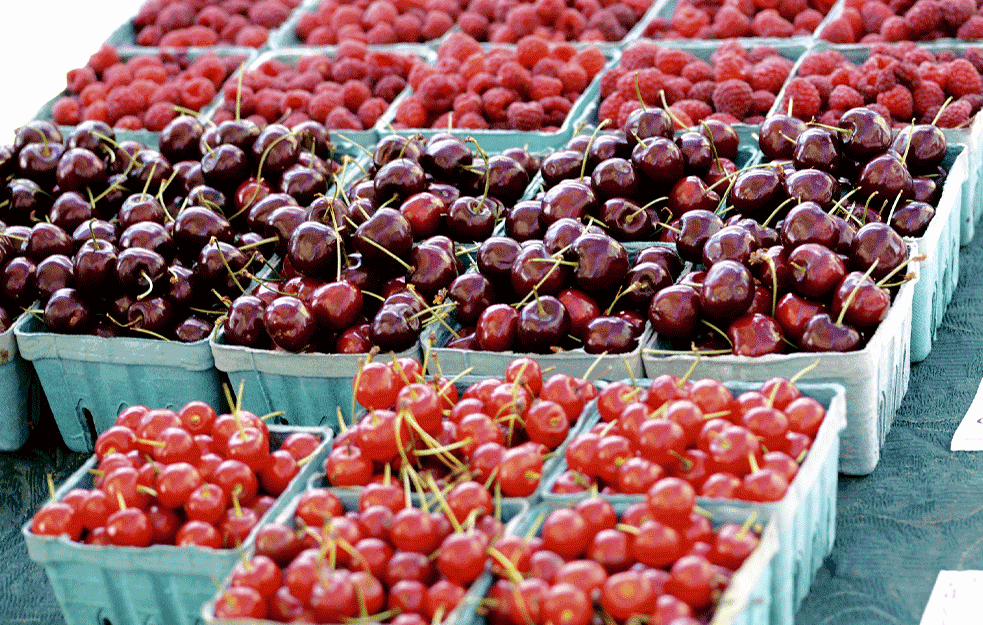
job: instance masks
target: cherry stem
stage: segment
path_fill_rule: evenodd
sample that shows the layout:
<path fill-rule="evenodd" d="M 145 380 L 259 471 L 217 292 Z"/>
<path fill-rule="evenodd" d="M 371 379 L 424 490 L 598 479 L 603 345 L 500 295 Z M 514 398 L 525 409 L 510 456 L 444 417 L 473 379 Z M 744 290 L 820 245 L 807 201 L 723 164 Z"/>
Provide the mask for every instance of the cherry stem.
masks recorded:
<path fill-rule="evenodd" d="M 812 364 L 805 367 L 796 373 L 789 381 L 792 384 L 794 384 L 805 375 L 819 366 L 821 359 L 817 358 Z M 769 405 L 773 404 L 774 398 L 774 392 L 770 398 Z M 776 384 L 775 391 L 776 393 L 779 387 Z"/>
<path fill-rule="evenodd" d="M 786 205 L 796 200 L 793 198 L 788 198 L 780 204 L 776 208 L 762 224 L 762 226 L 767 227 L 771 220 L 775 218 Z"/>
<path fill-rule="evenodd" d="M 733 347 L 733 343 L 730 338 L 725 332 L 715 325 L 705 319 L 701 319 L 701 322 L 723 337 L 731 347 Z"/>
<path fill-rule="evenodd" d="M 123 497 L 122 493 L 118 492 L 116 493 L 117 499 L 117 503 L 120 510 L 125 510 L 127 507 L 126 503 Z"/>
<path fill-rule="evenodd" d="M 947 98 L 940 108 L 940 109 L 931 123 L 932 126 L 937 126 L 937 123 L 942 114 L 952 101 L 954 97 L 950 96 L 951 97 Z"/>
<path fill-rule="evenodd" d="M 404 260 L 377 242 L 367 236 L 363 236 L 362 240 L 383 252 L 403 267 L 408 273 L 412 273 L 415 269 Z"/>
<path fill-rule="evenodd" d="M 46 475 L 46 479 L 48 487 L 50 500 L 53 502 L 58 500 L 56 498 L 56 493 L 54 484 L 52 474 L 48 473 Z"/>
<path fill-rule="evenodd" d="M 513 583 L 517 584 L 521 583 L 524 579 L 522 575 L 511 561 L 511 560 L 495 547 L 491 546 L 487 550 L 488 555 L 500 565 Z"/>
<path fill-rule="evenodd" d="M 593 132 L 585 149 L 584 156 L 581 165 L 580 178 L 584 177 L 586 171 L 586 167 L 588 159 L 588 154 L 599 132 L 608 125 L 610 120 L 605 119 L 600 122 Z M 637 80 L 637 73 L 636 78 Z"/>
<path fill-rule="evenodd" d="M 432 475 L 428 475 L 427 484 L 433 493 L 440 506 L 444 511 L 449 521 L 456 532 L 463 533 L 464 529 L 458 520 L 455 514 L 448 504 L 444 495 Z"/>
<path fill-rule="evenodd" d="M 885 286 L 892 277 L 905 267 L 912 262 L 920 262 L 926 259 L 926 255 L 922 254 L 906 259 L 882 278 L 877 284 L 877 286 Z"/>

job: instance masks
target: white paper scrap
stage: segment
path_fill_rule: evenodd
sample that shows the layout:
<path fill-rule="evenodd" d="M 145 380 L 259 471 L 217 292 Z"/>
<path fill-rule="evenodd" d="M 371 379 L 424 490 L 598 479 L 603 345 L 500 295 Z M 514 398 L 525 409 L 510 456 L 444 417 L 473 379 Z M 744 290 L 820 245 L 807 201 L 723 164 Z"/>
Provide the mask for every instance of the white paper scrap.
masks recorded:
<path fill-rule="evenodd" d="M 920 621 L 920 625 L 964 625 L 977 624 L 981 622 L 979 598 L 983 592 L 983 571 L 973 570 L 961 570 L 959 571 L 940 571 Z"/>
<path fill-rule="evenodd" d="M 954 433 L 950 449 L 954 451 L 983 451 L 983 380 L 966 414 Z"/>

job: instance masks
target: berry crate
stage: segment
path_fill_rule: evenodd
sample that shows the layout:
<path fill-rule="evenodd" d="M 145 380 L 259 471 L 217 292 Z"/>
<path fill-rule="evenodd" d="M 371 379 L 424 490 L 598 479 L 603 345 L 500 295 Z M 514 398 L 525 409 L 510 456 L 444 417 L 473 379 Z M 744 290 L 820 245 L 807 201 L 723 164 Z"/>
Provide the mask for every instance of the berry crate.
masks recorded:
<path fill-rule="evenodd" d="M 600 80 L 601 76 L 608 70 L 615 66 L 619 57 L 618 49 L 607 46 L 596 46 L 604 53 L 607 63 L 588 84 L 585 89 L 574 102 L 563 123 L 554 132 L 455 128 L 449 130 L 462 136 L 473 137 L 485 152 L 490 154 L 499 153 L 511 147 L 524 147 L 529 151 L 534 153 L 550 151 L 565 144 L 586 121 L 595 117 L 594 110 L 597 106 Z M 395 122 L 397 108 L 401 102 L 412 94 L 412 90 L 409 86 L 378 121 L 377 129 L 390 129 Z M 420 135 L 426 138 L 449 131 L 448 129 L 424 128 L 395 129 L 397 134 Z M 486 51 L 498 46 L 481 44 Z"/>
<path fill-rule="evenodd" d="M 196 625 L 201 607 L 214 593 L 214 583 L 225 576 L 241 558 L 238 549 L 182 548 L 170 545 L 157 545 L 147 548 L 95 546 L 72 542 L 65 537 L 38 536 L 32 533 L 29 521 L 21 528 L 30 558 L 44 568 L 68 625 L 90 625 L 94 623 L 129 624 Z M 331 430 L 327 428 L 302 428 L 272 425 L 270 429 L 270 441 L 278 445 L 293 432 L 305 431 L 323 436 L 322 444 L 259 522 L 271 520 L 305 487 L 312 471 L 322 463 L 331 445 Z M 93 482 L 90 470 L 96 468 L 97 460 L 94 455 L 55 492 L 58 500 L 73 488 L 90 488 Z"/>
<path fill-rule="evenodd" d="M 835 384 L 796 384 L 802 395 L 818 400 L 826 410 L 826 416 L 806 457 L 783 500 L 773 503 L 757 503 L 700 498 L 697 505 L 708 508 L 724 503 L 746 510 L 763 509 L 775 521 L 778 537 L 778 553 L 773 564 L 772 579 L 771 625 L 780 625 L 794 622 L 795 613 L 806 595 L 824 559 L 831 552 L 835 537 L 835 528 L 840 436 L 846 425 L 846 401 L 843 387 Z M 539 495 L 548 503 L 558 505 L 584 498 L 588 495 L 554 494 L 551 489 L 567 466 L 564 460 L 541 483 Z M 586 432 L 601 419 L 594 402 L 584 416 L 582 431 Z M 605 498 L 616 504 L 628 505 L 645 499 L 643 495 L 606 495 Z M 760 384 L 745 382 L 725 382 L 734 395 L 760 388 Z M 637 380 L 638 388 L 646 388 L 651 380 Z M 694 376 L 699 377 L 699 367 Z"/>
<path fill-rule="evenodd" d="M 122 407 L 135 404 L 176 409 L 196 398 L 218 407 L 223 401 L 219 378 L 207 340 L 190 343 L 138 338 L 104 338 L 91 335 L 67 335 L 48 331 L 41 320 L 32 315 L 24 315 L 13 327 L 21 357 L 33 363 L 65 444 L 74 451 L 91 451 L 97 435 L 112 425 Z"/>
<path fill-rule="evenodd" d="M 224 329 L 218 328 L 211 336 L 208 343 L 217 369 L 227 375 L 234 386 L 244 381 L 246 390 L 243 400 L 243 408 L 261 415 L 280 410 L 286 411 L 282 418 L 292 424 L 310 426 L 336 424 L 340 410 L 345 420 L 351 422 L 354 402 L 352 384 L 358 369 L 358 361 L 365 358 L 367 354 L 336 354 L 312 353 L 298 354 L 252 348 L 226 343 Z M 420 348 L 417 344 L 394 357 L 410 357 L 419 360 L 421 356 Z"/>
<path fill-rule="evenodd" d="M 491 576 L 485 572 L 474 583 L 461 600 L 457 608 L 444 617 L 442 625 L 467 625 L 471 623 L 480 599 L 483 598 L 491 584 Z M 214 611 L 218 593 L 213 592 L 211 600 L 201 606 L 201 618 L 205 625 L 275 625 L 275 621 L 264 619 L 243 618 L 227 619 L 216 617 Z M 507 533 L 527 515 L 530 506 L 528 502 L 520 500 L 514 502 L 502 501 L 499 518 L 506 523 L 505 529 Z M 292 501 L 270 520 L 290 526 L 294 526 L 294 514 L 298 501 L 298 496 L 294 496 Z M 251 558 L 255 553 L 255 543 L 252 536 L 244 543 L 245 548 L 243 558 Z M 346 511 L 357 511 L 357 501 L 349 498 L 340 498 Z M 228 575 L 219 586 L 219 594 L 227 587 L 232 575 Z M 312 487 L 318 486 L 312 480 Z"/>
<path fill-rule="evenodd" d="M 801 383 L 825 383 L 842 385 L 845 389 L 847 424 L 842 435 L 839 471 L 849 475 L 867 475 L 876 467 L 884 441 L 908 387 L 911 366 L 910 355 L 913 295 L 919 279 L 917 263 L 908 266 L 914 277 L 899 288 L 887 316 L 861 350 L 841 353 L 799 352 L 791 354 L 776 354 L 754 357 L 731 355 L 698 356 L 694 354 L 662 353 L 657 338 L 642 352 L 646 375 L 649 379 L 665 373 L 683 376 L 698 360 L 694 375 L 722 380 L 745 381 L 761 381 L 775 376 L 788 377 L 819 362 L 801 378 Z M 909 240 L 909 258 L 918 254 L 917 244 Z"/>
<path fill-rule="evenodd" d="M 30 423 L 39 417 L 43 395 L 32 366 L 20 355 L 15 338 L 13 325 L 0 334 L 0 394 L 7 399 L 5 407 L 0 413 L 0 451 L 15 451 L 23 446 L 29 435 Z"/>
<path fill-rule="evenodd" d="M 762 625 L 768 623 L 773 601 L 772 580 L 774 573 L 774 558 L 778 548 L 778 542 L 775 520 L 754 510 L 736 506 L 714 505 L 707 510 L 713 517 L 714 524 L 718 526 L 724 523 L 744 523 L 755 515 L 762 527 L 754 527 L 761 533 L 758 546 L 734 574 L 718 602 L 710 624 L 715 625 Z M 567 504 L 544 502 L 532 507 L 507 529 L 511 535 L 528 536 L 548 513 Z M 485 625 L 490 621 L 475 611 L 469 620 L 461 621 L 461 625 Z M 621 516 L 628 504 L 623 502 L 614 503 L 614 510 Z M 490 573 L 486 573 L 489 589 L 492 581 Z"/>

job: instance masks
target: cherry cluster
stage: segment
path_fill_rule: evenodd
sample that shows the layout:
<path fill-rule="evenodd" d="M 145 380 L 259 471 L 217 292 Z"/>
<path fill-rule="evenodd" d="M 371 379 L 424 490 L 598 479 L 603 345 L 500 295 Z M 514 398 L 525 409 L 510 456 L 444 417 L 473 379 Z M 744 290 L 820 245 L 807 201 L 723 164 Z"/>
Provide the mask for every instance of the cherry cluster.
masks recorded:
<path fill-rule="evenodd" d="M 457 386 L 441 376 L 427 382 L 419 362 L 403 358 L 392 363 L 370 362 L 361 368 L 354 381 L 355 399 L 369 412 L 337 438 L 326 463 L 326 483 L 335 486 L 363 486 L 385 479 L 387 474 L 424 474 L 433 478 L 441 486 L 472 479 L 491 484 L 505 497 L 528 497 L 539 485 L 545 458 L 562 445 L 587 403 L 597 394 L 594 384 L 560 373 L 544 378 L 539 364 L 531 358 L 518 358 L 509 364 L 502 378 L 487 378 L 469 385 L 459 393 Z"/>
<path fill-rule="evenodd" d="M 232 413 L 219 415 L 205 402 L 191 401 L 178 411 L 134 405 L 121 410 L 115 424 L 99 435 L 94 446 L 97 460 L 91 489 L 73 488 L 58 501 L 47 502 L 33 517 L 30 530 L 36 535 L 63 536 L 92 545 L 147 547 L 155 544 L 233 548 L 243 543 L 254 527 L 321 443 L 319 437 L 304 431 L 288 435 L 277 450 L 271 450 L 270 433 L 264 421 L 250 412 L 234 409 Z"/>
<path fill-rule="evenodd" d="M 265 288 L 234 301 L 225 324 L 227 338 L 233 343 L 266 349 L 272 343 L 285 350 L 361 353 L 375 346 L 384 351 L 402 352 L 417 343 L 423 323 L 448 312 L 442 295 L 463 269 L 455 241 L 482 240 L 490 235 L 501 212 L 522 195 L 538 162 L 523 149 L 477 161 L 470 147 L 457 137 L 440 133 L 425 142 L 397 135 L 386 136 L 377 144 L 369 170 L 349 183 L 345 195 L 316 198 L 306 211 L 297 207 L 279 209 L 274 216 L 284 224 L 281 250 L 284 260 L 282 289 Z"/>
<path fill-rule="evenodd" d="M 490 603 L 489 622 L 500 625 L 545 624 L 588 625 L 599 615 L 606 621 L 629 622 L 642 618 L 653 625 L 695 625 L 709 621 L 720 598 L 733 575 L 758 546 L 759 536 L 749 526 L 730 523 L 714 528 L 709 519 L 694 512 L 695 498 L 685 481 L 668 478 L 663 486 L 648 493 L 645 500 L 631 505 L 619 516 L 610 502 L 596 497 L 577 502 L 572 508 L 558 508 L 547 514 L 538 537 L 505 536 L 496 547 L 501 556 L 493 558 L 492 569 L 498 578 L 486 596 Z"/>
<path fill-rule="evenodd" d="M 970 46 L 958 54 L 948 50 L 931 51 L 909 43 L 874 44 L 867 59 L 855 62 L 835 49 L 806 54 L 793 78 L 787 84 L 778 108 L 807 121 L 815 118 L 828 125 L 836 125 L 842 113 L 849 109 L 865 105 L 881 114 L 896 128 L 915 122 L 950 128 L 967 128 L 983 104 L 983 48 Z"/>
<path fill-rule="evenodd" d="M 830 0 L 781 0 L 775 2 L 716 0 L 684 0 L 675 4 L 671 19 L 655 19 L 646 27 L 645 36 L 654 39 L 673 39 L 684 38 L 707 39 L 727 39 L 739 37 L 762 37 L 785 38 L 795 36 L 811 36 L 835 3 Z"/>
<path fill-rule="evenodd" d="M 132 21 L 137 45 L 174 48 L 224 45 L 232 45 L 259 48 L 267 42 L 269 31 L 281 25 L 300 4 L 300 0 L 224 0 L 220 2 L 206 2 L 191 0 L 147 0 Z"/>
<path fill-rule="evenodd" d="M 904 41 L 927 41 L 945 38 L 955 38 L 965 40 L 977 40 L 983 38 L 983 18 L 975 0 L 945 0 L 938 2 L 931 0 L 846 0 L 839 16 L 829 22 L 818 35 L 823 39 L 832 43 L 869 43 Z"/>
<path fill-rule="evenodd" d="M 306 121 L 315 120 L 330 129 L 345 130 L 370 130 L 393 101 L 404 89 L 413 67 L 424 62 L 417 57 L 393 51 L 368 50 L 365 44 L 355 41 L 343 41 L 333 55 L 306 53 L 295 60 L 272 58 L 226 81 L 222 88 L 223 100 L 211 118 L 215 123 L 239 117 L 246 117 L 261 127 L 278 122 L 291 128 Z"/>
<path fill-rule="evenodd" d="M 636 109 L 667 104 L 670 112 L 681 128 L 688 128 L 699 124 L 704 120 L 718 120 L 730 123 L 758 124 L 769 111 L 792 69 L 793 61 L 783 56 L 772 46 L 745 47 L 735 39 L 721 43 L 706 61 L 687 51 L 663 46 L 653 41 L 635 42 L 624 50 L 618 64 L 603 75 L 600 84 L 601 101 L 597 116 L 600 121 L 609 120 L 622 129 L 629 114 Z"/>
<path fill-rule="evenodd" d="M 417 64 L 408 78 L 414 93 L 401 100 L 396 108 L 393 126 L 397 128 L 457 128 L 555 132 L 567 117 L 573 105 L 608 61 L 604 54 L 596 45 L 579 48 L 569 43 L 554 43 L 537 36 L 525 36 L 514 46 L 496 46 L 486 50 L 476 39 L 462 32 L 454 32 L 440 45 L 434 65 Z"/>
<path fill-rule="evenodd" d="M 443 494 L 434 490 L 442 510 L 430 512 L 426 507 L 412 507 L 397 483 L 379 483 L 365 487 L 356 510 L 346 511 L 340 500 L 327 488 L 313 488 L 299 495 L 292 523 L 266 523 L 257 528 L 254 554 L 233 571 L 228 587 L 220 592 L 213 612 L 218 619 L 248 617 L 285 622 L 341 623 L 352 618 L 396 625 L 424 625 L 442 620 L 458 605 L 473 582 L 483 573 L 489 556 L 503 540 L 504 524 L 494 516 L 493 496 L 477 482 L 462 482 Z"/>
<path fill-rule="evenodd" d="M 574 437 L 564 452 L 568 467 L 552 488 L 555 493 L 581 493 L 594 488 L 604 493 L 645 494 L 665 488 L 668 483 L 703 497 L 765 501 L 782 500 L 814 440 L 827 412 L 814 398 L 803 396 L 792 381 L 774 377 L 764 382 L 759 390 L 741 393 L 737 398 L 719 381 L 710 378 L 694 381 L 661 374 L 646 389 L 623 382 L 613 382 L 599 392 L 597 408 L 601 420 L 588 432 Z"/>
<path fill-rule="evenodd" d="M 75 125 L 82 121 L 100 121 L 119 129 L 160 131 L 177 116 L 176 107 L 198 112 L 211 103 L 221 85 L 245 60 L 245 56 L 236 54 L 221 56 L 214 53 L 205 53 L 192 58 L 184 53 L 166 52 L 135 55 L 124 61 L 116 48 L 109 44 L 104 45 L 91 56 L 86 66 L 68 71 L 66 94 L 54 102 L 52 113 L 55 123 L 62 125 Z"/>

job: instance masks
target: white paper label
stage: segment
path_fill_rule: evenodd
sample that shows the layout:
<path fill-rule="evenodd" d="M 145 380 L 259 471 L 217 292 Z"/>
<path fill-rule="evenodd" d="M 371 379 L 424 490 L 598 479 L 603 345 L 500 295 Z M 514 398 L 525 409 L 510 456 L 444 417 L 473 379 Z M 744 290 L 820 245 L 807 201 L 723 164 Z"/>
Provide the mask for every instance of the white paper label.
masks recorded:
<path fill-rule="evenodd" d="M 951 451 L 983 451 L 983 380 L 966 414 L 954 434 L 951 444 Z"/>
<path fill-rule="evenodd" d="M 980 597 L 983 592 L 983 571 L 969 570 L 959 571 L 940 571 L 921 619 L 920 625 L 967 625 L 980 623 Z"/>

